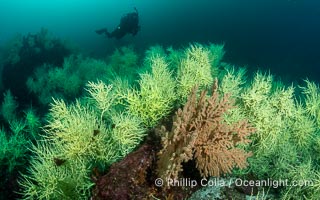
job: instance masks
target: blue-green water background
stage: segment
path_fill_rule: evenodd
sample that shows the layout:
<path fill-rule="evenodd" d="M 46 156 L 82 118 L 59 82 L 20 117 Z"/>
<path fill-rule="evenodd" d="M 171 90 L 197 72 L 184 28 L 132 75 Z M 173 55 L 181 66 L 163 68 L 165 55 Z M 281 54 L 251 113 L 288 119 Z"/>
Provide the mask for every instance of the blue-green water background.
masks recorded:
<path fill-rule="evenodd" d="M 319 81 L 320 63 L 319 51 L 320 39 L 320 1 L 311 0 L 194 0 L 50 0 L 0 0 L 0 46 L 17 33 L 25 34 L 38 32 L 43 26 L 59 37 L 68 39 L 80 46 L 83 50 L 95 55 L 104 55 L 112 51 L 117 47 L 132 44 L 141 50 L 153 44 L 172 45 L 180 47 L 192 42 L 208 43 L 225 43 L 226 55 L 225 60 L 234 64 L 246 65 L 251 69 L 270 69 L 271 74 L 276 74 L 289 81 L 298 81 L 307 77 L 313 80 Z M 95 34 L 94 30 L 99 28 L 106 27 L 111 30 L 118 24 L 121 17 L 125 13 L 133 11 L 133 7 L 139 9 L 141 30 L 136 37 L 128 36 L 119 41 L 112 39 L 107 39 Z"/>

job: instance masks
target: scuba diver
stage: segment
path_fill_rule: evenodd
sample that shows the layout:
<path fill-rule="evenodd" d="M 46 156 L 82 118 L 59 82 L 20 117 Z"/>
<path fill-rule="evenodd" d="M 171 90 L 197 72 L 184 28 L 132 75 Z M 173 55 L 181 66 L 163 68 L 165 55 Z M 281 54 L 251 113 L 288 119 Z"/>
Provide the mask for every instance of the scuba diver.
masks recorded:
<path fill-rule="evenodd" d="M 129 13 L 122 17 L 120 23 L 116 28 L 115 30 L 114 30 L 110 33 L 107 29 L 107 28 L 100 29 L 95 31 L 98 35 L 105 34 L 108 38 L 112 38 L 115 37 L 116 39 L 120 39 L 126 35 L 127 34 L 132 34 L 134 37 L 140 29 L 139 22 L 139 17 L 138 12 L 136 8 L 134 8 L 135 12 Z"/>

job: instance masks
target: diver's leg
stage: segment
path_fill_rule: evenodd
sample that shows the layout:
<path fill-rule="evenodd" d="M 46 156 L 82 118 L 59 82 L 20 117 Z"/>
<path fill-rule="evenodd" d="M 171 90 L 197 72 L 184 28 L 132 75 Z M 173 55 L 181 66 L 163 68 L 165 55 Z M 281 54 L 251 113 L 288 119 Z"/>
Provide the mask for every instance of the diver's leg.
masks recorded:
<path fill-rule="evenodd" d="M 95 31 L 97 34 L 101 35 L 102 34 L 106 34 L 107 36 L 108 32 L 106 28 L 101 28 L 103 29 L 99 29 Z"/>

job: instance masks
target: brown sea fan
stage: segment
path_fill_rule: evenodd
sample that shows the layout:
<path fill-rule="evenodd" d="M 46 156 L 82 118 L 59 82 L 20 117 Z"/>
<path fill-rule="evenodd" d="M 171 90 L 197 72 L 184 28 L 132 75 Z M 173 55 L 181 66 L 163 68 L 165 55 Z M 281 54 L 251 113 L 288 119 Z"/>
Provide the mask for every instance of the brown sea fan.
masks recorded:
<path fill-rule="evenodd" d="M 158 169 L 158 175 L 166 180 L 169 178 L 174 179 L 178 178 L 179 171 L 182 171 L 182 163 L 194 159 L 197 167 L 200 173 L 203 177 L 212 176 L 219 176 L 223 174 L 230 173 L 232 169 L 236 167 L 240 168 L 244 168 L 248 165 L 246 160 L 251 154 L 251 153 L 237 147 L 242 144 L 247 144 L 251 141 L 247 137 L 255 130 L 244 120 L 230 125 L 225 122 L 224 117 L 228 110 L 234 107 L 234 101 L 227 94 L 220 98 L 218 91 L 218 82 L 215 80 L 211 94 L 208 98 L 206 90 L 201 92 L 199 98 L 197 98 L 197 88 L 194 88 L 184 107 L 176 112 L 171 132 L 166 131 L 164 127 L 161 129 L 163 149 L 159 152 Z"/>

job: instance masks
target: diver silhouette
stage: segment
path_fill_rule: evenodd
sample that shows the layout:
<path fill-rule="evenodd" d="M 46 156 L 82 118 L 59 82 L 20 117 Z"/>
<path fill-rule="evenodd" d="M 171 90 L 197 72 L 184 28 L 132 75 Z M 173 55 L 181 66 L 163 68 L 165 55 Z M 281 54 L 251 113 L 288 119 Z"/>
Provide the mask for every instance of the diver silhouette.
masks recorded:
<path fill-rule="evenodd" d="M 95 31 L 98 35 L 104 34 L 109 38 L 111 38 L 115 37 L 116 39 L 120 39 L 123 37 L 127 34 L 132 34 L 134 37 L 140 29 L 139 22 L 139 17 L 138 12 L 136 8 L 134 8 L 135 12 L 129 13 L 125 15 L 121 18 L 120 24 L 110 33 L 107 29 L 108 28 L 103 28 Z"/>

